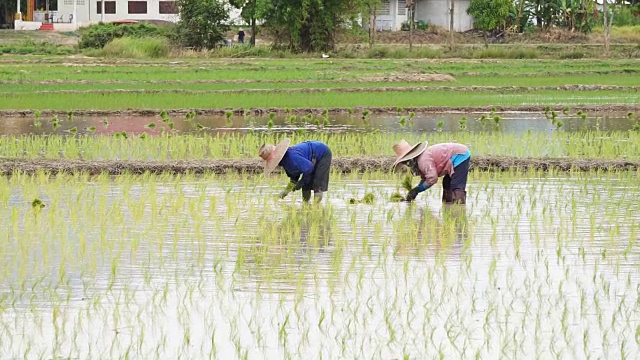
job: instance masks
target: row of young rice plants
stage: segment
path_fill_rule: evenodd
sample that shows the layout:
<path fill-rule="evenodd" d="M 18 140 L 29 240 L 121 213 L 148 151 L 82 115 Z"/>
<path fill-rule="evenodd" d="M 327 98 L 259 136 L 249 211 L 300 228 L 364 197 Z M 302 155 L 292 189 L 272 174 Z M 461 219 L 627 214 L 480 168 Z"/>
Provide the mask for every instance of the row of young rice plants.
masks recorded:
<path fill-rule="evenodd" d="M 192 176 L 157 175 L 89 176 L 82 173 L 0 177 L 0 241 L 0 323 L 0 351 L 10 357 L 164 358 L 169 357 L 259 358 L 268 357 L 307 358 L 461 358 L 529 357 L 546 358 L 585 357 L 624 358 L 638 352 L 640 261 L 640 206 L 636 172 L 557 173 L 536 171 L 495 173 L 474 171 L 470 174 L 467 206 L 443 207 L 437 186 L 422 194 L 414 204 L 388 202 L 390 194 L 399 190 L 401 176 L 391 177 L 385 172 L 333 175 L 325 206 L 303 206 L 297 193 L 283 201 L 276 197 L 286 180 L 282 174 L 267 182 L 260 177 L 243 174 Z M 346 199 L 368 193 L 374 194 L 372 203 L 350 204 Z"/>
<path fill-rule="evenodd" d="M 172 93 L 168 92 L 146 93 L 109 92 L 105 93 L 55 93 L 47 94 L 47 101 L 43 102 L 43 95 L 35 93 L 7 93 L 0 105 L 0 109 L 13 110 L 25 109 L 78 110 L 174 109 L 223 108 L 344 108 L 358 106 L 387 107 L 397 107 L 441 106 L 452 107 L 486 106 L 559 105 L 575 105 L 592 104 L 599 105 L 618 104 L 637 105 L 640 100 L 638 93 L 627 90 L 587 90 L 579 91 L 557 90 L 536 90 L 520 92 L 468 91 L 457 92 L 452 90 L 405 91 L 386 91 L 382 93 L 363 89 L 362 91 L 346 92 L 336 91 L 314 92 L 262 92 L 215 93 Z"/>
<path fill-rule="evenodd" d="M 233 59 L 197 61 L 146 61 L 133 64 L 124 60 L 69 59 L 65 57 L 50 58 L 46 61 L 38 60 L 32 64 L 23 60 L 16 62 L 6 61 L 0 62 L 0 77 L 6 81 L 41 81 L 52 80 L 121 81 L 180 80 L 184 81 L 205 80 L 245 80 L 254 81 L 323 80 L 350 79 L 374 75 L 425 73 L 444 73 L 456 76 L 508 76 L 523 77 L 517 85 L 525 85 L 534 74 L 585 72 L 589 74 L 626 71 L 632 74 L 638 71 L 640 64 L 637 59 L 613 60 L 531 60 L 427 60 L 423 61 L 415 59 L 399 60 L 363 60 L 341 59 L 318 60 L 278 59 L 255 59 L 245 60 Z"/>
<path fill-rule="evenodd" d="M 333 80 L 313 80 L 301 79 L 297 81 L 236 81 L 212 80 L 208 82 L 202 79 L 186 82 L 181 80 L 171 81 L 133 81 L 129 80 L 100 82 L 79 80 L 66 82 L 53 81 L 48 83 L 43 83 L 39 81 L 22 81 L 3 85 L 2 94 L 15 93 L 36 92 L 50 94 L 62 93 L 66 91 L 89 92 L 105 92 L 118 90 L 157 91 L 203 91 L 257 89 L 325 89 L 329 88 L 342 89 L 347 88 L 364 90 L 372 88 L 443 87 L 491 86 L 504 88 L 492 90 L 508 91 L 512 86 L 541 87 L 575 85 L 599 85 L 636 86 L 640 84 L 634 77 L 623 73 L 618 74 L 592 74 L 560 75 L 539 77 L 497 76 L 493 75 L 481 76 L 457 76 L 451 81 L 436 81 L 420 80 L 420 74 L 408 74 L 402 77 L 403 81 L 395 81 L 389 82 L 387 77 L 380 76 L 376 79 L 367 79 L 353 80 L 353 78 Z"/>
<path fill-rule="evenodd" d="M 289 136 L 293 143 L 316 139 L 330 145 L 335 157 L 365 157 L 393 155 L 392 145 L 403 138 L 412 143 L 426 140 L 433 144 L 443 142 L 459 142 L 469 146 L 473 155 L 490 155 L 529 158 L 620 159 L 636 160 L 640 159 L 640 133 L 636 131 L 617 131 L 551 132 L 504 133 L 499 132 L 431 132 L 424 134 L 413 132 L 388 133 L 382 132 L 355 133 L 351 132 L 278 133 L 274 132 L 200 134 L 145 136 L 116 134 L 119 136 L 57 135 L 38 136 L 34 135 L 0 136 L 0 151 L 5 158 L 31 159 L 135 160 L 158 160 L 257 159 L 257 149 L 265 143 L 276 143 Z"/>

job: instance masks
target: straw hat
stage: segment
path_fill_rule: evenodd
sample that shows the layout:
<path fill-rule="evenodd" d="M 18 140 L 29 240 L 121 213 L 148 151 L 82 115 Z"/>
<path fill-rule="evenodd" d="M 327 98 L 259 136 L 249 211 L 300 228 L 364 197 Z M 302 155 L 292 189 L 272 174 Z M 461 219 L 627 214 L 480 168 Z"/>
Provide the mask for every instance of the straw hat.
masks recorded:
<path fill-rule="evenodd" d="M 407 142 L 403 139 L 394 145 L 393 149 L 397 157 L 397 159 L 394 163 L 392 167 L 392 172 L 396 167 L 397 165 L 408 160 L 410 160 L 420 155 L 426 150 L 428 143 L 427 141 L 421 142 L 416 144 L 412 146 Z"/>
<path fill-rule="evenodd" d="M 265 162 L 265 176 L 269 175 L 278 165 L 284 156 L 289 146 L 291 140 L 288 138 L 286 138 L 276 145 L 270 144 L 264 144 L 259 150 L 259 155 Z"/>

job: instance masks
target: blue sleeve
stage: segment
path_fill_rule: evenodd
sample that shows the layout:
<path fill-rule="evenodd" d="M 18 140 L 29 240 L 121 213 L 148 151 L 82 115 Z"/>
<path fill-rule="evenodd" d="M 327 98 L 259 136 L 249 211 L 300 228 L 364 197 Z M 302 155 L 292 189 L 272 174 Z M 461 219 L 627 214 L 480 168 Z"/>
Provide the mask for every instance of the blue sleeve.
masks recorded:
<path fill-rule="evenodd" d="M 290 177 L 292 181 L 297 182 L 296 190 L 301 188 L 308 184 L 312 181 L 312 175 L 314 170 L 314 166 L 312 162 L 303 157 L 296 154 L 292 156 L 291 161 L 292 168 L 290 171 L 294 174 L 301 174 L 302 178 L 298 180 Z"/>
<path fill-rule="evenodd" d="M 299 164 L 300 166 L 300 170 L 302 174 L 302 177 L 299 182 L 299 187 L 301 188 L 311 183 L 312 179 L 313 179 L 314 165 L 313 163 L 304 158 L 301 158 L 301 160 Z"/>
<path fill-rule="evenodd" d="M 429 186 L 426 186 L 424 180 L 422 180 L 418 185 L 416 188 L 418 192 L 419 193 L 424 191 L 430 188 Z"/>

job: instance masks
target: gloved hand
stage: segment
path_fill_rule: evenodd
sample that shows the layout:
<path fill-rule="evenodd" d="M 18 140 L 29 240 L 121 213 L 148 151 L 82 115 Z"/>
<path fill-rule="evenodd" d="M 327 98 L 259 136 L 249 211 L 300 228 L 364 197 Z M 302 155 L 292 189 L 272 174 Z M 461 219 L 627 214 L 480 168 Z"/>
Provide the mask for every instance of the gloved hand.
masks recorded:
<path fill-rule="evenodd" d="M 279 198 L 282 199 L 284 199 L 289 193 L 289 191 L 287 190 L 282 191 L 279 195 Z"/>
<path fill-rule="evenodd" d="M 405 201 L 408 202 L 412 202 L 417 197 L 418 193 L 419 193 L 417 188 L 413 188 L 407 195 Z"/>

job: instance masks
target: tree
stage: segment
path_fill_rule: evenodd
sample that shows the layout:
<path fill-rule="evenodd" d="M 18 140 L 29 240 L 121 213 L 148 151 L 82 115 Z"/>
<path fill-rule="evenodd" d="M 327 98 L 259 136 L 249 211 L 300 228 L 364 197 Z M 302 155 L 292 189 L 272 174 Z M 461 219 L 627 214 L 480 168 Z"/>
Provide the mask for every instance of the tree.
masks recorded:
<path fill-rule="evenodd" d="M 609 57 L 610 43 L 610 36 L 613 23 L 615 4 L 614 2 L 613 5 L 614 9 L 609 10 L 609 3 L 608 5 L 609 0 L 603 0 L 603 29 L 605 52 L 605 56 Z"/>
<path fill-rule="evenodd" d="M 454 47 L 454 34 L 455 30 L 454 26 L 455 4 L 455 0 L 450 0 L 450 21 L 449 28 L 450 42 L 449 46 L 452 51 Z"/>
<path fill-rule="evenodd" d="M 369 46 L 372 47 L 375 43 L 375 36 L 377 17 L 377 13 L 381 0 L 360 0 L 356 5 L 360 12 L 364 24 L 364 19 L 366 18 L 368 34 Z"/>
<path fill-rule="evenodd" d="M 192 47 L 199 49 L 211 49 L 216 47 L 219 43 L 225 39 L 224 32 L 228 31 L 229 27 L 227 24 L 229 11 L 225 5 L 219 0 L 177 0 L 180 10 L 180 20 L 176 26 L 178 40 L 183 46 Z"/>
<path fill-rule="evenodd" d="M 258 4 L 257 0 L 229 0 L 230 4 L 236 8 L 242 10 L 241 16 L 244 20 L 249 22 L 251 27 L 250 46 L 255 46 L 255 42 L 257 29 L 256 23 L 257 9 Z"/>
<path fill-rule="evenodd" d="M 264 20 L 264 27 L 272 30 L 275 38 L 275 45 L 280 45 L 287 42 L 288 48 L 297 51 L 325 51 L 334 49 L 336 30 L 353 11 L 355 7 L 353 2 L 349 0 L 257 0 L 257 18 Z"/>
<path fill-rule="evenodd" d="M 415 25 L 415 18 L 416 0 L 407 0 L 406 3 L 408 15 L 409 27 L 409 48 L 411 52 L 413 45 L 413 37 Z"/>
<path fill-rule="evenodd" d="M 471 0 L 467 13 L 473 17 L 474 21 L 474 28 L 487 32 L 492 32 L 504 26 L 513 8 L 513 2 L 510 0 Z"/>

